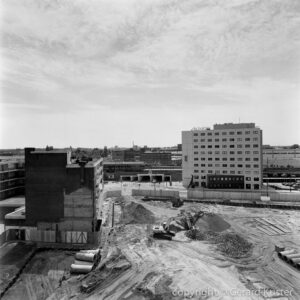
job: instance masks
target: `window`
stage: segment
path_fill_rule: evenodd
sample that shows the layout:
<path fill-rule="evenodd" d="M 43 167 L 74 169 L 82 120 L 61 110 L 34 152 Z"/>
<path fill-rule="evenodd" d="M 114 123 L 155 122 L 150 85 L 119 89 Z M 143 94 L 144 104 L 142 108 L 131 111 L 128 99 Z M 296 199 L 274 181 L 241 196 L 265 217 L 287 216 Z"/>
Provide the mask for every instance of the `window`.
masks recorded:
<path fill-rule="evenodd" d="M 213 152 L 212 151 L 208 151 L 208 154 L 212 154 Z"/>
<path fill-rule="evenodd" d="M 245 141 L 250 141 L 250 138 L 245 138 Z"/>
<path fill-rule="evenodd" d="M 201 161 L 205 161 L 205 157 L 201 157 Z"/>
<path fill-rule="evenodd" d="M 251 168 L 251 165 L 247 164 L 244 166 L 247 168 Z"/>
<path fill-rule="evenodd" d="M 209 156 L 208 161 L 212 161 L 212 158 L 210 157 Z"/>
<path fill-rule="evenodd" d="M 206 165 L 205 164 L 201 164 L 201 167 L 205 167 Z"/>
<path fill-rule="evenodd" d="M 227 167 L 227 164 L 222 164 L 222 167 Z"/>
<path fill-rule="evenodd" d="M 216 156 L 215 161 L 219 161 L 221 159 L 217 157 Z"/>
<path fill-rule="evenodd" d="M 205 133 L 201 133 L 201 136 L 205 136 Z"/>
<path fill-rule="evenodd" d="M 242 164 L 238 164 L 238 167 L 241 168 L 244 166 Z"/>
<path fill-rule="evenodd" d="M 221 171 L 217 170 L 216 169 L 215 174 L 220 174 L 220 172 Z"/>
<path fill-rule="evenodd" d="M 198 139 L 194 139 L 194 142 L 198 142 Z"/>
<path fill-rule="evenodd" d="M 234 132 L 230 131 L 232 132 L 229 132 L 229 135 L 234 135 Z"/>
<path fill-rule="evenodd" d="M 230 151 L 230 154 L 235 154 L 235 152 L 234 151 Z"/>
<path fill-rule="evenodd" d="M 205 171 L 203 170 L 201 170 L 201 173 L 205 173 Z"/>
<path fill-rule="evenodd" d="M 253 154 L 259 154 L 259 151 L 253 151 Z"/>
<path fill-rule="evenodd" d="M 220 167 L 220 164 L 215 164 L 215 167 Z"/>
<path fill-rule="evenodd" d="M 201 148 L 205 148 L 205 145 L 201 145 Z"/>
<path fill-rule="evenodd" d="M 222 132 L 222 135 L 227 135 L 227 132 Z"/>
<path fill-rule="evenodd" d="M 259 158 L 256 157 L 252 159 L 255 161 L 259 161 Z"/>
<path fill-rule="evenodd" d="M 195 151 L 194 154 L 197 155 L 198 153 L 198 151 Z"/>
<path fill-rule="evenodd" d="M 251 177 L 246 177 L 245 180 L 247 181 L 251 181 Z"/>
<path fill-rule="evenodd" d="M 195 162 L 196 161 L 200 160 L 198 158 L 194 158 Z"/>
<path fill-rule="evenodd" d="M 235 159 L 236 158 L 232 157 L 231 156 L 230 161 L 235 161 Z"/>
<path fill-rule="evenodd" d="M 188 156 L 186 154 L 184 157 L 184 161 L 187 162 L 188 160 Z"/>
<path fill-rule="evenodd" d="M 206 178 L 205 174 L 204 176 L 201 176 L 201 179 L 206 179 Z"/>
<path fill-rule="evenodd" d="M 212 167 L 213 165 L 212 164 L 208 164 L 208 167 Z"/>
<path fill-rule="evenodd" d="M 230 164 L 230 167 L 235 167 L 235 164 Z"/>
<path fill-rule="evenodd" d="M 259 138 L 255 137 L 254 136 L 253 141 L 258 141 L 258 139 Z"/>
<path fill-rule="evenodd" d="M 195 133 L 192 135 L 197 136 L 198 136 L 198 133 Z"/>
<path fill-rule="evenodd" d="M 222 151 L 222 154 L 227 154 L 227 151 Z"/>
<path fill-rule="evenodd" d="M 237 131 L 237 135 L 242 135 L 242 131 Z"/>
<path fill-rule="evenodd" d="M 230 138 L 229 141 L 234 141 L 235 139 L 234 138 Z"/>
<path fill-rule="evenodd" d="M 258 144 L 254 144 L 253 147 L 254 148 L 258 148 L 260 146 Z"/>
<path fill-rule="evenodd" d="M 215 135 L 218 136 L 219 136 L 219 132 L 215 132 Z"/>
<path fill-rule="evenodd" d="M 254 184 L 253 186 L 255 190 L 258 190 L 259 188 L 259 184 Z"/>
<path fill-rule="evenodd" d="M 243 152 L 241 151 L 237 151 L 237 154 L 243 154 Z"/>
<path fill-rule="evenodd" d="M 246 189 L 251 189 L 251 184 L 246 184 Z"/>
<path fill-rule="evenodd" d="M 210 132 L 207 133 L 208 136 L 212 136 L 212 133 Z"/>
<path fill-rule="evenodd" d="M 242 148 L 244 146 L 242 144 L 238 144 L 237 147 L 238 148 Z"/>
<path fill-rule="evenodd" d="M 236 160 L 240 161 L 243 161 L 243 158 L 240 157 Z"/>
<path fill-rule="evenodd" d="M 212 145 L 208 145 L 208 148 L 212 148 Z"/>
<path fill-rule="evenodd" d="M 199 141 L 204 142 L 205 142 L 205 139 L 202 139 Z"/>
<path fill-rule="evenodd" d="M 247 158 L 246 156 L 245 161 L 251 161 L 251 160 L 248 156 Z"/>
<path fill-rule="evenodd" d="M 259 181 L 259 178 L 258 177 L 254 177 L 254 181 Z"/>
<path fill-rule="evenodd" d="M 194 176 L 195 179 L 199 179 L 199 176 L 197 175 Z"/>
<path fill-rule="evenodd" d="M 195 150 L 197 147 L 198 149 L 198 145 L 194 145 Z"/>
<path fill-rule="evenodd" d="M 215 139 L 215 142 L 219 142 L 219 139 Z"/>
<path fill-rule="evenodd" d="M 238 171 L 237 174 L 242 174 L 242 171 Z"/>
<path fill-rule="evenodd" d="M 234 148 L 234 145 L 230 145 L 230 148 Z"/>
<path fill-rule="evenodd" d="M 223 161 L 227 161 L 227 158 L 225 157 L 222 158 Z"/>
<path fill-rule="evenodd" d="M 208 171 L 209 174 L 213 174 L 213 171 L 211 170 Z"/>
<path fill-rule="evenodd" d="M 242 138 L 237 138 L 237 141 L 242 141 Z"/>
<path fill-rule="evenodd" d="M 253 134 L 258 134 L 258 131 L 253 131 Z"/>
<path fill-rule="evenodd" d="M 194 173 L 198 173 L 199 171 L 198 170 L 194 170 Z"/>
<path fill-rule="evenodd" d="M 215 151 L 215 154 L 220 154 L 220 151 Z"/>
<path fill-rule="evenodd" d="M 255 164 L 252 166 L 255 168 L 259 168 L 259 165 Z"/>
<path fill-rule="evenodd" d="M 250 148 L 252 146 L 250 144 L 246 144 L 245 147 L 246 148 Z"/>
<path fill-rule="evenodd" d="M 235 174 L 235 171 L 230 171 L 230 174 Z"/>
<path fill-rule="evenodd" d="M 206 141 L 211 142 L 212 142 L 212 139 L 209 139 Z"/>
<path fill-rule="evenodd" d="M 245 134 L 250 134 L 250 131 L 245 131 Z"/>
<path fill-rule="evenodd" d="M 222 145 L 222 148 L 227 148 L 227 145 Z"/>
<path fill-rule="evenodd" d="M 202 154 L 203 154 L 207 153 L 204 151 L 199 152 Z"/>
<path fill-rule="evenodd" d="M 245 151 L 245 154 L 251 154 L 251 152 L 249 151 Z"/>
<path fill-rule="evenodd" d="M 219 148 L 219 145 L 215 145 L 215 148 Z"/>
<path fill-rule="evenodd" d="M 225 138 L 221 138 L 223 139 L 221 140 L 226 142 L 228 140 Z"/>
<path fill-rule="evenodd" d="M 227 170 L 223 170 L 222 172 L 223 174 L 227 174 Z M 227 180 L 227 178 L 224 179 Z"/>
<path fill-rule="evenodd" d="M 194 164 L 194 167 L 198 167 L 198 164 Z"/>

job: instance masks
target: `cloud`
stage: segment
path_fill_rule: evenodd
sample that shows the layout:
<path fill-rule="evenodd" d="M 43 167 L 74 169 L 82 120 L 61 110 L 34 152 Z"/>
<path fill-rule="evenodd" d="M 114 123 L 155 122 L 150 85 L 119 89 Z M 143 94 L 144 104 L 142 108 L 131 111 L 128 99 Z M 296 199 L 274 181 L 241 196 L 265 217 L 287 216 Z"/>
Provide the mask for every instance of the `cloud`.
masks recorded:
<path fill-rule="evenodd" d="M 224 108 L 249 110 L 252 104 L 261 101 L 280 112 L 279 95 L 294 105 L 298 95 L 300 51 L 299 47 L 300 5 L 298 0 L 279 1 L 234 0 L 230 1 L 186 0 L 113 0 L 109 1 L 91 0 L 49 0 L 45 1 L 31 0 L 8 0 L 2 2 L 1 56 L 3 61 L 1 90 L 2 94 L 2 109 L 7 117 L 12 114 L 48 114 L 53 117 L 62 110 L 77 113 L 99 108 L 104 113 L 115 111 L 134 115 L 144 110 L 154 113 L 169 109 L 175 116 L 178 109 L 187 118 L 197 118 L 197 111 L 205 111 L 211 107 L 216 111 L 216 116 L 221 116 Z M 216 122 L 212 114 L 210 123 Z"/>

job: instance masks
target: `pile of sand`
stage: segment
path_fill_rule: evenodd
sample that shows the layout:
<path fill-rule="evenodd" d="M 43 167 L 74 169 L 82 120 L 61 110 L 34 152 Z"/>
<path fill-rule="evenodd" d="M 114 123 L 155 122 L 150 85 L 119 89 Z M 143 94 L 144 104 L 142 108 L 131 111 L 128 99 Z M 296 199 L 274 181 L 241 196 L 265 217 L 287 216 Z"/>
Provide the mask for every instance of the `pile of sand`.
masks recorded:
<path fill-rule="evenodd" d="M 210 231 L 217 232 L 221 232 L 229 228 L 230 228 L 230 224 L 228 223 L 222 218 L 218 215 L 214 214 L 206 214 L 201 218 L 200 218 L 196 224 L 197 227 L 201 228 L 206 229 Z"/>
<path fill-rule="evenodd" d="M 154 215 L 151 211 L 147 209 L 141 204 L 140 204 L 132 202 L 131 203 L 123 207 L 122 215 L 121 217 L 122 223 L 127 224 L 146 224 L 155 223 L 155 219 Z"/>

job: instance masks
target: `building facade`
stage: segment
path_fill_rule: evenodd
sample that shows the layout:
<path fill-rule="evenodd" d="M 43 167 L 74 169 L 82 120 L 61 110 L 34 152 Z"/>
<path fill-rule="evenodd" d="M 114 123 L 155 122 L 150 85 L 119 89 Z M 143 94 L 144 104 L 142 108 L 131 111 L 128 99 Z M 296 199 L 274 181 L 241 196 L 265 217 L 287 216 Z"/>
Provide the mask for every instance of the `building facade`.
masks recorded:
<path fill-rule="evenodd" d="M 147 152 L 141 153 L 140 158 L 141 161 L 148 165 L 159 166 L 168 166 L 172 165 L 172 157 L 171 152 L 165 152 L 159 151 L 155 152 L 149 151 L 145 151 Z"/>
<path fill-rule="evenodd" d="M 300 168 L 300 148 L 292 149 L 282 148 L 276 147 L 278 148 L 270 149 L 263 149 L 263 166 L 266 168 Z"/>
<path fill-rule="evenodd" d="M 8 198 L 20 195 L 24 195 L 25 189 L 25 166 L 24 159 L 19 159 L 21 160 L 16 160 L 0 162 L 0 201 Z"/>
<path fill-rule="evenodd" d="M 35 226 L 39 229 L 44 230 L 77 231 L 83 231 L 90 232 L 94 231 L 96 220 L 96 207 L 100 192 L 100 188 L 102 184 L 102 159 L 90 161 L 71 161 L 71 151 L 65 150 L 35 151 L 35 148 L 25 148 L 25 161 L 26 187 L 25 191 L 26 222 L 27 226 Z"/>
<path fill-rule="evenodd" d="M 262 130 L 253 123 L 240 123 L 236 124 L 230 123 L 218 124 L 214 125 L 213 129 L 207 128 L 195 128 L 189 131 L 182 131 L 182 156 L 183 186 L 188 187 L 192 182 L 195 187 L 217 189 L 260 189 L 262 186 Z"/>

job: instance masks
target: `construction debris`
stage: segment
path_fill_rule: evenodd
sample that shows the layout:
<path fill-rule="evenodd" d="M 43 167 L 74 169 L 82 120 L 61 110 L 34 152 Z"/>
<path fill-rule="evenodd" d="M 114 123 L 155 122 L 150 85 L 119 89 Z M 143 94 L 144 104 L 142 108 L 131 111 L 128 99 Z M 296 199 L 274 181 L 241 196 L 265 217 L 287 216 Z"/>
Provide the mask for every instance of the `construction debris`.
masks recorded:
<path fill-rule="evenodd" d="M 121 220 L 122 218 L 122 223 L 127 224 L 148 224 L 155 223 L 155 218 L 152 212 L 145 208 L 142 204 L 139 204 L 132 202 L 129 204 L 125 205 L 122 213 Z"/>

